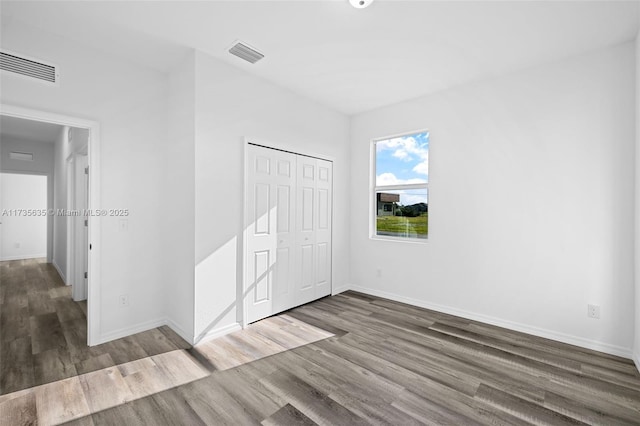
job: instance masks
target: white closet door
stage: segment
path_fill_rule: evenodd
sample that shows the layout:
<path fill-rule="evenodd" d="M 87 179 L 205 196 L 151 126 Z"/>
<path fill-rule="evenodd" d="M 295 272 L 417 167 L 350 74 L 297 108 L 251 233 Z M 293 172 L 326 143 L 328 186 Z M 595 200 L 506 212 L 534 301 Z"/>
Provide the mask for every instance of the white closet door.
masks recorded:
<path fill-rule="evenodd" d="M 331 227 L 332 197 L 332 162 L 299 155 L 297 159 L 298 177 L 297 183 L 298 189 L 298 200 L 296 208 L 296 215 L 298 227 L 296 258 L 297 267 L 296 276 L 296 305 L 303 304 L 331 294 Z"/>
<path fill-rule="evenodd" d="M 317 213 L 317 160 L 311 157 L 297 156 L 297 195 L 298 201 L 296 205 L 297 232 L 296 245 L 297 266 L 295 288 L 296 305 L 304 304 L 315 299 L 316 247 L 316 233 L 318 220 Z"/>
<path fill-rule="evenodd" d="M 270 150 L 274 152 L 274 158 L 277 165 L 275 179 L 275 188 L 276 208 L 274 212 L 276 219 L 276 231 L 277 239 L 275 249 L 273 299 L 273 314 L 291 308 L 295 302 L 294 286 L 295 274 L 295 247 L 296 227 L 295 216 L 296 194 L 296 154 Z"/>
<path fill-rule="evenodd" d="M 248 222 L 246 231 L 245 286 L 247 321 L 252 322 L 330 294 L 331 290 L 331 223 L 332 201 L 332 162 L 257 146 L 250 144 L 248 149 L 246 206 Z"/>
<path fill-rule="evenodd" d="M 255 321 L 291 307 L 295 304 L 293 291 L 294 275 L 295 215 L 295 169 L 296 155 L 251 145 L 248 154 L 248 190 L 246 204 L 248 212 L 247 247 L 246 269 L 247 273 L 247 314 L 249 322 Z"/>
<path fill-rule="evenodd" d="M 331 260 L 332 240 L 331 236 L 332 216 L 332 163 L 328 161 L 317 159 L 317 168 L 316 203 L 317 220 L 315 236 L 316 251 L 315 266 L 315 283 L 314 298 L 317 299 L 331 294 Z"/>

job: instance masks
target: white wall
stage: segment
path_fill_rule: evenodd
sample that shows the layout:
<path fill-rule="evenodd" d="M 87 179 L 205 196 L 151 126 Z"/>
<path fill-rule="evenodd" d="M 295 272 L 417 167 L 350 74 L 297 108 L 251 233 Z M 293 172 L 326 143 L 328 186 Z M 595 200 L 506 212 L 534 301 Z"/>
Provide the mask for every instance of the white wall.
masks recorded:
<path fill-rule="evenodd" d="M 101 127 L 101 206 L 93 206 L 108 209 L 129 209 L 128 231 L 119 231 L 119 217 L 106 217 L 98 219 L 101 230 L 101 266 L 100 335 L 95 337 L 100 341 L 112 339 L 161 324 L 165 321 L 165 290 L 168 285 L 167 273 L 173 265 L 164 247 L 165 233 L 180 233 L 181 229 L 167 229 L 163 207 L 172 202 L 173 194 L 164 188 L 166 167 L 168 163 L 167 109 L 168 81 L 167 75 L 129 63 L 118 58 L 49 33 L 44 33 L 21 22 L 12 22 L 1 27 L 2 48 L 57 64 L 60 68 L 61 81 L 59 86 L 50 86 L 2 73 L 0 102 L 98 121 Z M 120 307 L 118 301 L 122 294 L 129 295 L 129 307 Z"/>
<path fill-rule="evenodd" d="M 164 233 L 164 248 L 171 259 L 171 268 L 167 271 L 166 310 L 170 326 L 188 341 L 193 341 L 194 331 L 194 286 L 195 244 L 195 52 L 191 52 L 170 73 L 169 87 L 170 91 L 169 102 L 169 149 L 164 186 L 167 193 L 173 194 L 171 202 L 164 205 L 165 228 L 175 231 Z"/>
<path fill-rule="evenodd" d="M 237 309 L 242 281 L 242 247 L 244 199 L 244 136 L 256 137 L 304 153 L 308 152 L 334 157 L 334 207 L 338 213 L 334 217 L 333 240 L 333 288 L 346 285 L 349 278 L 348 248 L 349 206 L 348 182 L 349 176 L 349 122 L 348 117 L 333 111 L 204 54 L 196 52 L 196 70 L 195 223 L 196 337 L 215 334 L 236 327 L 242 313 Z"/>
<path fill-rule="evenodd" d="M 12 172 L 47 176 L 47 209 L 53 208 L 54 188 L 53 178 L 54 168 L 54 144 L 30 141 L 17 139 L 10 137 L 3 137 L 0 141 L 0 171 L 5 172 Z M 51 263 L 53 256 L 53 234 L 54 236 L 53 216 L 48 216 L 47 221 L 46 233 L 47 243 L 46 253 L 47 261 Z M 31 153 L 34 155 L 34 160 L 30 161 L 14 160 L 8 157 L 12 151 Z"/>
<path fill-rule="evenodd" d="M 54 159 L 54 210 L 63 209 L 67 209 L 66 159 L 69 154 L 68 141 L 68 127 L 63 126 L 55 142 Z M 69 285 L 67 274 L 67 221 L 65 217 L 54 215 L 53 220 L 54 227 L 53 240 L 53 263 L 66 284 Z"/>
<path fill-rule="evenodd" d="M 468 85 L 355 116 L 352 123 L 351 180 L 351 251 L 353 288 L 609 352 L 630 356 L 633 339 L 633 230 L 634 170 L 634 47 L 632 42 L 498 78 Z M 370 240 L 368 234 L 369 212 L 369 152 L 371 139 L 423 128 L 431 129 L 429 237 L 425 245 Z M 601 320 L 586 318 L 588 303 L 601 305 Z M 376 277 L 376 268 L 382 269 L 382 277 Z"/>
<path fill-rule="evenodd" d="M 2 173 L 0 180 L 0 204 L 2 211 L 2 234 L 0 252 L 0 260 L 14 260 L 46 257 L 47 243 L 47 175 L 33 175 Z M 21 214 L 12 214 L 4 215 L 5 211 L 11 212 L 13 210 L 31 210 L 40 213 L 31 215 Z"/>
<path fill-rule="evenodd" d="M 55 142 L 54 161 L 54 210 L 56 213 L 53 218 L 54 227 L 53 244 L 53 263 L 67 285 L 72 285 L 72 278 L 67 271 L 68 243 L 68 237 L 67 230 L 70 217 L 56 214 L 60 210 L 68 210 L 72 208 L 68 204 L 68 166 L 67 162 L 73 153 L 86 153 L 89 133 L 86 129 L 71 128 L 63 126 Z M 71 132 L 71 141 L 69 141 L 69 129 Z"/>
<path fill-rule="evenodd" d="M 635 107 L 636 123 L 635 165 L 635 266 L 635 319 L 634 323 L 635 333 L 635 337 L 633 357 L 637 367 L 640 371 L 640 31 L 636 37 L 635 46 L 636 93 L 636 103 Z"/>

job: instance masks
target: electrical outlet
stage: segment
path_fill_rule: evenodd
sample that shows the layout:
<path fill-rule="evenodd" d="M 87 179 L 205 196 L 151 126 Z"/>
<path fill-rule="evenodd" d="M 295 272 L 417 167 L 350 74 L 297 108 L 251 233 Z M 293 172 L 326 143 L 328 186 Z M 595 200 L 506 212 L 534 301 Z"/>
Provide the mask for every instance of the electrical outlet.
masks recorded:
<path fill-rule="evenodd" d="M 129 298 L 128 294 L 124 294 L 119 296 L 119 306 L 121 307 L 125 307 L 129 306 Z"/>
<path fill-rule="evenodd" d="M 21 244 L 18 242 L 15 243 L 15 248 L 17 248 L 17 249 L 21 247 Z"/>
<path fill-rule="evenodd" d="M 379 268 L 377 268 L 376 271 L 376 275 L 379 279 L 382 275 L 382 270 Z"/>
<path fill-rule="evenodd" d="M 600 317 L 600 307 L 599 305 L 595 305 L 589 304 L 588 307 L 587 316 L 590 318 L 599 319 Z"/>

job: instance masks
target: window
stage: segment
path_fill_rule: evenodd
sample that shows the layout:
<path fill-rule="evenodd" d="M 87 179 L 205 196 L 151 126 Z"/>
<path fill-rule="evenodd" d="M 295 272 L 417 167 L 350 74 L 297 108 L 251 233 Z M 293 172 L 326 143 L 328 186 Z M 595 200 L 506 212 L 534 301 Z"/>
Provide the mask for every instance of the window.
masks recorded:
<path fill-rule="evenodd" d="M 375 183 L 373 195 L 374 216 L 373 237 L 396 239 L 426 239 L 428 234 L 428 171 L 429 149 L 429 131 L 420 132 L 373 141 Z"/>

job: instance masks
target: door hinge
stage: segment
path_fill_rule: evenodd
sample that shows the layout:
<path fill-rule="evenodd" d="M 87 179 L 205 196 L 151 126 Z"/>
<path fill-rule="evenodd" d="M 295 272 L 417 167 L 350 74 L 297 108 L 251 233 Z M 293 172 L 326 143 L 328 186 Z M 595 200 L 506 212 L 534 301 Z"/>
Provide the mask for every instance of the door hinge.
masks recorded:
<path fill-rule="evenodd" d="M 88 272 L 84 272 L 84 278 L 87 279 L 88 277 Z"/>
<path fill-rule="evenodd" d="M 84 226 L 87 227 L 88 225 L 88 219 L 85 219 L 84 222 Z"/>
<path fill-rule="evenodd" d="M 87 166 L 86 168 L 85 166 L 84 173 L 88 175 L 89 173 L 89 166 Z"/>

